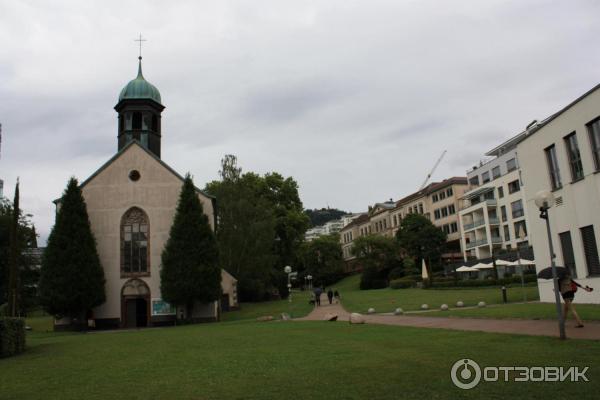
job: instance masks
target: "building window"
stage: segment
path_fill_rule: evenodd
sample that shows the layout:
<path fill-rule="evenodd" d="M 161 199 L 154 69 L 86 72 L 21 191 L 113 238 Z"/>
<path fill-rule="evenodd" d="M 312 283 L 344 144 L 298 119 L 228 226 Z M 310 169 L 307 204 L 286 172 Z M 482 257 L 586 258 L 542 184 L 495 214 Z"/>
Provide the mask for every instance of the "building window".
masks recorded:
<path fill-rule="evenodd" d="M 441 209 L 441 213 L 442 217 L 447 217 L 448 215 L 448 211 L 446 207 L 445 207 Z"/>
<path fill-rule="evenodd" d="M 501 176 L 500 166 L 497 166 L 492 169 L 492 175 L 493 179 L 496 179 Z"/>
<path fill-rule="evenodd" d="M 438 218 L 439 220 L 441 216 L 439 208 L 438 210 L 437 208 L 434 212 L 434 216 L 437 221 Z"/>
<path fill-rule="evenodd" d="M 590 140 L 595 167 L 596 171 L 600 171 L 600 117 L 588 124 L 588 131 L 590 136 Z"/>
<path fill-rule="evenodd" d="M 523 216 L 524 212 L 522 204 L 522 200 L 518 200 L 516 201 L 511 203 L 512 217 L 513 218 L 518 218 Z"/>
<path fill-rule="evenodd" d="M 572 180 L 576 181 L 584 178 L 583 168 L 577 139 L 575 131 L 569 135 L 564 138 L 569 162 L 571 171 Z"/>
<path fill-rule="evenodd" d="M 147 216 L 141 209 L 134 207 L 125 213 L 122 219 L 121 226 L 121 272 L 128 275 L 137 274 L 149 274 L 148 244 L 149 240 L 149 224 Z"/>
<path fill-rule="evenodd" d="M 434 203 L 438 201 L 438 196 L 439 195 L 435 194 L 432 196 L 432 200 Z"/>
<path fill-rule="evenodd" d="M 586 262 L 589 276 L 596 276 L 600 275 L 600 263 L 593 225 L 590 225 L 585 227 L 580 228 Z"/>
<path fill-rule="evenodd" d="M 397 224 L 397 218 L 395 214 L 393 217 L 393 226 L 396 226 Z"/>
<path fill-rule="evenodd" d="M 552 190 L 556 190 L 561 188 L 562 186 L 559 167 L 558 162 L 556 155 L 556 149 L 555 145 L 551 145 L 545 149 L 547 163 L 549 171 Z"/>
<path fill-rule="evenodd" d="M 387 221 L 385 218 L 383 221 L 383 229 L 387 229 Z"/>
<path fill-rule="evenodd" d="M 479 186 L 479 178 L 478 176 L 474 176 L 469 179 L 469 184 L 472 186 Z"/>
<path fill-rule="evenodd" d="M 513 159 L 509 159 L 506 163 L 507 167 L 507 171 L 510 172 L 517 169 L 516 158 L 511 158 Z"/>
<path fill-rule="evenodd" d="M 498 192 L 498 196 L 499 198 L 503 198 L 504 196 L 503 187 L 501 186 L 497 188 Z"/>
<path fill-rule="evenodd" d="M 509 225 L 504 225 L 503 229 L 504 231 L 504 241 L 510 241 L 510 232 Z"/>
<path fill-rule="evenodd" d="M 450 232 L 452 233 L 456 233 L 458 230 L 457 224 L 458 223 L 454 222 L 450 224 Z"/>
<path fill-rule="evenodd" d="M 453 204 L 448 206 L 448 214 L 452 215 L 455 214 L 456 210 L 455 209 L 455 204 L 454 206 Z"/>
<path fill-rule="evenodd" d="M 453 195 L 453 190 L 452 188 L 448 188 L 446 192 L 447 196 L 450 197 Z"/>
<path fill-rule="evenodd" d="M 523 238 L 527 236 L 527 229 L 525 219 L 521 221 L 515 222 L 514 227 L 514 231 L 515 239 L 519 239 L 522 234 Z"/>
<path fill-rule="evenodd" d="M 482 174 L 482 183 L 486 183 L 490 181 L 489 172 L 490 171 L 487 171 Z"/>
<path fill-rule="evenodd" d="M 570 271 L 572 278 L 577 278 L 576 266 L 570 231 L 565 231 L 567 232 L 560 233 L 559 236 L 563 256 L 563 260 L 564 266 Z"/>
<path fill-rule="evenodd" d="M 423 204 L 421 202 L 419 205 L 419 213 L 421 214 L 425 213 L 424 212 Z"/>
<path fill-rule="evenodd" d="M 508 188 L 509 194 L 511 194 L 520 191 L 520 185 L 519 180 L 516 180 L 508 183 Z"/>
<path fill-rule="evenodd" d="M 506 222 L 507 218 L 507 213 L 506 206 L 501 206 L 501 216 L 502 222 Z"/>
<path fill-rule="evenodd" d="M 439 193 L 439 199 L 441 200 L 446 198 L 446 193 L 443 191 Z"/>
<path fill-rule="evenodd" d="M 132 129 L 136 130 L 142 129 L 142 113 L 138 112 L 134 112 L 133 115 Z"/>

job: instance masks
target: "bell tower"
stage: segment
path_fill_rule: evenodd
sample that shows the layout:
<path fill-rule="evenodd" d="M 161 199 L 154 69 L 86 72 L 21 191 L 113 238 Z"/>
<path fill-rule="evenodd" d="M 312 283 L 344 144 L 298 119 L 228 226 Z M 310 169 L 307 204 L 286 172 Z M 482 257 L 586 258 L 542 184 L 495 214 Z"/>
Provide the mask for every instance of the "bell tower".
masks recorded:
<path fill-rule="evenodd" d="M 140 54 L 139 59 L 137 77 L 129 82 L 122 90 L 119 96 L 118 102 L 114 108 L 118 114 L 118 149 L 119 151 L 132 141 L 136 140 L 144 147 L 160 158 L 161 154 L 161 114 L 165 107 L 161 103 L 161 98 L 160 93 L 156 87 L 144 79 L 142 72 L 142 58 Z"/>

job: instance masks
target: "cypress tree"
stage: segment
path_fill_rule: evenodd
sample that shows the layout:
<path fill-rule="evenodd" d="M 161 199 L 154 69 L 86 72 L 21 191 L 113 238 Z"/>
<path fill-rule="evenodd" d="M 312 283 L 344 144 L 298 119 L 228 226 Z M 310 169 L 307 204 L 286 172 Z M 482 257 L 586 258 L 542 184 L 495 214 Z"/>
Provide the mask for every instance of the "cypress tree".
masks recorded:
<path fill-rule="evenodd" d="M 105 301 L 105 278 L 96 247 L 96 242 L 92 233 L 86 205 L 81 191 L 75 178 L 71 178 L 60 201 L 60 207 L 57 213 L 55 224 L 48 238 L 47 247 L 43 256 L 39 288 L 41 303 L 50 314 L 57 316 L 66 316 L 79 319 L 79 323 L 83 325 L 86 311 L 101 304 Z"/>
<path fill-rule="evenodd" d="M 188 172 L 185 178 L 168 240 L 162 254 L 161 283 L 161 292 L 164 300 L 176 306 L 186 306 L 187 318 L 191 318 L 194 302 L 204 303 L 218 300 L 221 295 L 221 273 L 218 261 L 218 253 L 216 240 L 200 201 L 191 177 Z"/>
<path fill-rule="evenodd" d="M 19 304 L 19 265 L 18 265 L 20 250 L 20 245 L 18 237 L 20 211 L 19 198 L 19 181 L 17 180 L 15 190 L 12 215 L 9 233 L 9 286 L 8 297 L 9 315 L 17 318 L 20 309 Z"/>

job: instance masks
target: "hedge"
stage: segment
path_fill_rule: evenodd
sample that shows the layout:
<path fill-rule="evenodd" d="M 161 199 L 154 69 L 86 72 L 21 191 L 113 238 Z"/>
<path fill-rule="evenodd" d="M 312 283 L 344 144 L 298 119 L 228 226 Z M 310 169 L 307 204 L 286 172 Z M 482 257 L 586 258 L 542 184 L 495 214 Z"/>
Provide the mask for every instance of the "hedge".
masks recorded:
<path fill-rule="evenodd" d="M 397 279 L 390 281 L 389 287 L 392 289 L 399 289 L 410 288 L 416 286 L 416 280 L 412 278 L 406 277 L 404 278 Z"/>
<path fill-rule="evenodd" d="M 0 317 L 0 358 L 12 356 L 22 352 L 25 350 L 25 321 L 21 318 L 16 318 Z"/>
<path fill-rule="evenodd" d="M 474 280 L 465 280 L 451 281 L 439 282 L 433 281 L 432 286 L 434 288 L 463 287 L 495 286 L 500 286 L 514 284 L 521 284 L 521 278 L 518 274 L 509 278 L 496 279 Z M 525 283 L 537 282 L 537 276 L 534 274 L 525 274 L 524 279 Z"/>

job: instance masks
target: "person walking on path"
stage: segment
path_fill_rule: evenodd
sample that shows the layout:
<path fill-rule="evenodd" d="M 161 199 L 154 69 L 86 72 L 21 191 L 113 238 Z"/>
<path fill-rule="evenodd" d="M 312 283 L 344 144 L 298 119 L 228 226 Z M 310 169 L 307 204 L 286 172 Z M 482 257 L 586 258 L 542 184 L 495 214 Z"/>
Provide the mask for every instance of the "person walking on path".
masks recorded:
<path fill-rule="evenodd" d="M 590 293 L 593 289 L 588 286 L 584 287 L 572 279 L 570 275 L 566 275 L 561 279 L 559 281 L 559 289 L 562 297 L 564 301 L 563 312 L 564 318 L 566 321 L 569 310 L 571 310 L 573 315 L 577 322 L 576 328 L 582 328 L 584 327 L 583 323 L 575 309 L 573 302 L 575 293 L 579 287 Z"/>
<path fill-rule="evenodd" d="M 334 292 L 335 303 L 338 304 L 340 301 L 340 296 L 338 291 L 337 288 Z"/>
<path fill-rule="evenodd" d="M 320 298 L 322 293 L 322 289 L 318 287 L 314 290 L 315 298 L 315 302 L 316 306 L 320 306 Z"/>
<path fill-rule="evenodd" d="M 332 303 L 332 302 L 334 295 L 333 291 L 330 288 L 327 292 L 327 295 L 330 306 Z"/>

